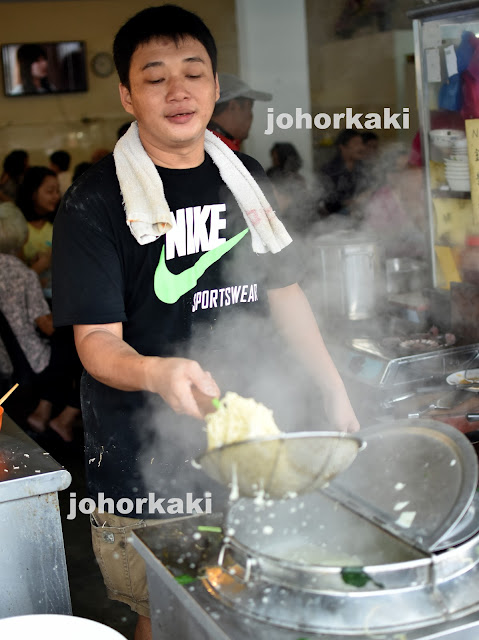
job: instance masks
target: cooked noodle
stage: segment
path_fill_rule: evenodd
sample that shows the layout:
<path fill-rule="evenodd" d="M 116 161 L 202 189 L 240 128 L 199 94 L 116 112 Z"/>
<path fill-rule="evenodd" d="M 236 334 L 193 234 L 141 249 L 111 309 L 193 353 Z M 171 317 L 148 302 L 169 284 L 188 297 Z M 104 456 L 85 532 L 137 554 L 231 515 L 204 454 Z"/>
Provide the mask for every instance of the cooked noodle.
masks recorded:
<path fill-rule="evenodd" d="M 251 398 L 245 398 L 233 392 L 227 392 L 221 401 L 218 410 L 206 416 L 208 449 L 216 448 L 226 444 L 257 438 L 277 435 L 281 433 L 274 420 L 272 411 L 260 403 Z"/>

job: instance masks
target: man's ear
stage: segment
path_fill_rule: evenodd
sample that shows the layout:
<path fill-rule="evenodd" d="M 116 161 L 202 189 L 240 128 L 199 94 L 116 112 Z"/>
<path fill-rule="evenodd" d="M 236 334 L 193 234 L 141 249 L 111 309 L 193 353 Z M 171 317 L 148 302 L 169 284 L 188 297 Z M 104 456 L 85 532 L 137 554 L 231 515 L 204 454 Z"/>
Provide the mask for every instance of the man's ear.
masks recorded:
<path fill-rule="evenodd" d="M 126 112 L 134 115 L 133 105 L 132 104 L 131 95 L 130 91 L 124 84 L 120 83 L 119 88 L 120 97 L 122 105 Z"/>
<path fill-rule="evenodd" d="M 216 72 L 215 77 L 215 101 L 217 101 L 219 99 L 220 95 L 220 88 L 218 75 Z"/>

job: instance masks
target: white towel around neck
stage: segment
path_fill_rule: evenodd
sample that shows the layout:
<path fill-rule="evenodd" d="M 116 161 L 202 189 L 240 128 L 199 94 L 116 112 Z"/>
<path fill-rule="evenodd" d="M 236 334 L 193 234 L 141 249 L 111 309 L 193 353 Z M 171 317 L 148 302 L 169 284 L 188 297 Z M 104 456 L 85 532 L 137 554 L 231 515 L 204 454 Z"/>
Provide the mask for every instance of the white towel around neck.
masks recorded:
<path fill-rule="evenodd" d="M 137 123 L 135 121 L 117 143 L 113 154 L 125 210 L 127 223 L 135 239 L 142 245 L 153 242 L 175 225 L 175 219 L 166 200 L 162 181 L 155 165 L 144 149 L 139 136 Z M 256 181 L 232 150 L 208 129 L 205 134 L 205 150 L 219 170 L 221 177 L 233 194 L 242 212 L 251 233 L 253 250 L 257 253 L 278 252 L 289 244 L 292 239 L 274 212 Z"/>

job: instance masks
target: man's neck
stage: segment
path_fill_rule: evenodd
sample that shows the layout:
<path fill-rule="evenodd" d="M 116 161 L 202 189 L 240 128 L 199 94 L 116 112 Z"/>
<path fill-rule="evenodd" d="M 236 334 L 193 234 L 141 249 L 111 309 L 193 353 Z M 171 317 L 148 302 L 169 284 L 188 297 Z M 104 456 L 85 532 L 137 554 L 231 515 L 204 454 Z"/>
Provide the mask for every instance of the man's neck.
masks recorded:
<path fill-rule="evenodd" d="M 203 163 L 205 157 L 204 144 L 204 136 L 200 139 L 192 144 L 182 146 L 180 145 L 176 148 L 164 147 L 150 140 L 145 136 L 140 133 L 140 139 L 145 150 L 155 165 L 167 168 L 178 169 L 185 169 L 197 167 Z"/>

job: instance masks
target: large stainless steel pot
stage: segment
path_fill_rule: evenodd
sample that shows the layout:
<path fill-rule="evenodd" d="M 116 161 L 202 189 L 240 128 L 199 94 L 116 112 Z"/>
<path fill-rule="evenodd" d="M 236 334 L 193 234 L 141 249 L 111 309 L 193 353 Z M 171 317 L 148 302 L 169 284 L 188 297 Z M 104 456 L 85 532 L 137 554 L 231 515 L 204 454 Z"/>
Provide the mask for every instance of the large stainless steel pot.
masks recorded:
<path fill-rule="evenodd" d="M 347 230 L 343 230 L 320 237 L 315 243 L 312 278 L 316 282 L 312 286 L 312 292 L 323 316 L 330 318 L 338 317 L 354 321 L 367 319 L 376 316 L 378 299 L 381 286 L 380 251 L 379 246 L 375 239 L 363 233 Z"/>
<path fill-rule="evenodd" d="M 211 587 L 222 601 L 247 615 L 298 631 L 329 633 L 344 636 L 372 633 L 397 633 L 457 618 L 479 610 L 479 541 L 476 506 L 471 511 L 473 522 L 466 522 L 457 536 L 457 531 L 474 498 L 478 475 L 477 460 L 472 447 L 464 436 L 448 425 L 426 420 L 384 423 L 363 431 L 366 446 L 364 456 L 321 492 L 285 501 L 271 501 L 261 504 L 245 499 L 236 503 L 228 512 L 226 534 L 216 567 L 207 576 Z"/>

